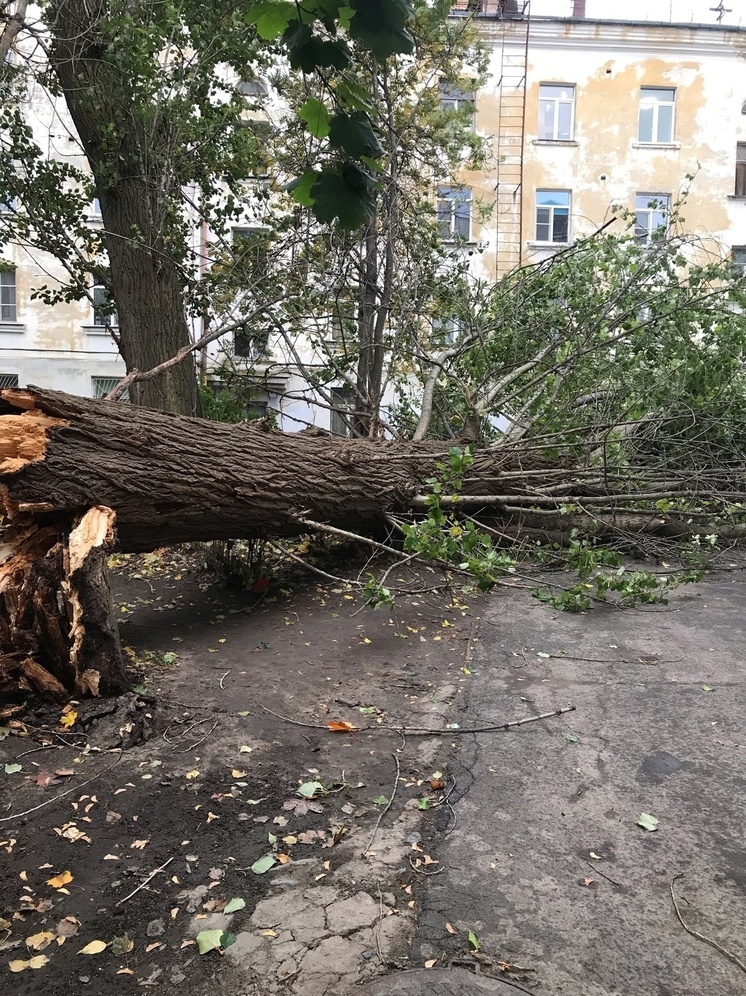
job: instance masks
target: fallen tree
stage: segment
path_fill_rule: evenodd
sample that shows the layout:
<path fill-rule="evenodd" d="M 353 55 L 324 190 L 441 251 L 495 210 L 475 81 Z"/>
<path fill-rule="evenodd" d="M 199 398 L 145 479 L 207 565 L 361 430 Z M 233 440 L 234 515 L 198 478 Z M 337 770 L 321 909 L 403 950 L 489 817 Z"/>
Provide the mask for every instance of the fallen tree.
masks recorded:
<path fill-rule="evenodd" d="M 680 523 L 689 513 L 664 515 L 656 504 L 662 499 L 685 502 L 694 495 L 726 503 L 742 495 L 742 472 L 734 466 L 708 477 L 695 467 L 662 477 L 572 458 L 572 447 L 543 449 L 535 444 L 477 448 L 459 471 L 458 494 L 432 484 L 444 461 L 459 454 L 436 441 L 414 442 L 333 438 L 322 432 L 282 433 L 259 421 L 232 425 L 182 417 L 110 401 L 84 399 L 50 391 L 33 389 L 0 391 L 0 499 L 4 513 L 3 560 L 0 569 L 0 663 L 0 686 L 22 682 L 52 696 L 115 694 L 128 688 L 106 569 L 109 551 L 145 551 L 182 542 L 295 535 L 317 529 L 369 535 L 387 528 L 403 530 L 419 516 L 432 514 L 434 495 L 439 509 L 464 509 L 464 522 L 477 516 L 515 528 L 525 521 L 530 527 L 555 528 L 559 514 L 580 515 L 606 529 L 632 523 L 642 532 L 666 531 L 673 519 Z"/>

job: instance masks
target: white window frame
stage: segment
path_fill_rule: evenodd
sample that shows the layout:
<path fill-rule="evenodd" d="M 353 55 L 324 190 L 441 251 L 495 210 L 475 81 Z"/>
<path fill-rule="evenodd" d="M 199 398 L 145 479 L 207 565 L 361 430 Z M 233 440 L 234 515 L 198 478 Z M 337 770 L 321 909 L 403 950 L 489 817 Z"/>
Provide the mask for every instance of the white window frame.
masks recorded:
<path fill-rule="evenodd" d="M 635 239 L 644 244 L 648 244 L 659 238 L 665 238 L 668 234 L 671 206 L 671 195 L 667 193 L 655 192 L 657 193 L 638 192 L 635 197 L 635 214 L 636 218 L 635 231 Z M 662 215 L 665 219 L 665 224 L 653 226 L 655 215 Z M 642 206 L 643 198 L 647 204 Z M 643 217 L 644 222 L 640 223 Z"/>
<path fill-rule="evenodd" d="M 17 298 L 17 277 L 15 268 L 9 268 L 0 270 L 0 324 L 17 324 L 18 301 Z"/>
<path fill-rule="evenodd" d="M 117 376 L 91 376 L 91 385 L 92 397 L 98 399 L 102 399 L 115 388 L 122 378 Z M 128 387 L 123 393 L 119 400 L 125 402 L 129 402 L 130 398 Z"/>
<path fill-rule="evenodd" d="M 570 241 L 570 228 L 572 212 L 572 192 L 568 190 L 543 188 L 536 190 L 535 211 L 534 219 L 535 223 L 534 231 L 536 243 L 544 245 L 568 245 Z M 567 231 L 565 240 L 557 240 L 555 236 L 555 229 L 556 219 L 563 216 L 565 210 L 567 219 Z M 567 204 L 555 204 L 539 203 L 540 195 L 562 195 L 567 197 Z M 539 225 L 549 227 L 550 240 L 539 238 Z M 539 211 L 548 211 L 548 220 L 539 221 Z"/>
<path fill-rule="evenodd" d="M 19 375 L 16 373 L 0 373 L 0 389 L 19 388 Z"/>
<path fill-rule="evenodd" d="M 476 103 L 476 94 L 474 90 L 463 90 L 458 84 L 452 84 L 441 78 L 438 85 L 439 104 L 441 111 L 450 112 L 456 112 L 467 110 L 474 114 Z"/>
<path fill-rule="evenodd" d="M 649 86 L 641 88 L 638 118 L 638 143 L 654 145 L 669 145 L 674 144 L 676 121 L 676 87 Z M 670 133 L 667 138 L 660 135 L 660 110 L 663 106 L 671 109 Z M 651 138 L 642 138 L 642 112 L 647 109 L 652 109 L 652 121 Z M 652 96 L 652 94 L 666 92 L 673 94 L 670 100 L 663 100 Z"/>
<path fill-rule="evenodd" d="M 439 186 L 437 192 L 436 219 L 440 232 L 441 240 L 445 242 L 458 241 L 471 242 L 472 204 L 472 192 L 470 188 L 457 186 Z"/>
<path fill-rule="evenodd" d="M 538 141 L 574 141 L 575 117 L 576 85 L 567 83 L 541 83 L 539 90 L 539 108 Z M 560 109 L 562 105 L 570 105 L 570 126 L 568 136 L 559 136 Z M 551 134 L 543 134 L 542 130 L 544 123 L 543 104 L 551 104 Z M 550 90 L 570 90 L 573 95 L 570 97 L 549 94 Z"/>

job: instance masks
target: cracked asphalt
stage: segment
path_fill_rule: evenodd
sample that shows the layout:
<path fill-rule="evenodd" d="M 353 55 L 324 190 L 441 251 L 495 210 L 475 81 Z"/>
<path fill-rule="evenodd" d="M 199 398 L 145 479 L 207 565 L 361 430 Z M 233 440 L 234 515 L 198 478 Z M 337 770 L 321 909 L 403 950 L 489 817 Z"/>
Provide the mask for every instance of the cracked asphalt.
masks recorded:
<path fill-rule="evenodd" d="M 679 590 L 667 606 L 621 611 L 602 607 L 581 615 L 554 612 L 522 592 L 497 594 L 484 604 L 474 649 L 474 675 L 458 718 L 462 727 L 513 720 L 572 704 L 576 712 L 499 733 L 459 737 L 451 770 L 457 780 L 452 801 L 458 824 L 443 812 L 443 836 L 437 855 L 446 870 L 429 882 L 413 953 L 414 965 L 463 953 L 463 933 L 471 929 L 480 940 L 480 956 L 522 967 L 520 983 L 545 996 L 730 996 L 746 992 L 746 974 L 722 953 L 687 932 L 677 918 L 671 895 L 672 884 L 684 923 L 746 962 L 746 665 L 746 585 L 740 570 Z M 643 812 L 658 819 L 657 830 L 647 831 L 636 823 Z M 444 928 L 447 921 L 459 932 L 454 937 Z"/>

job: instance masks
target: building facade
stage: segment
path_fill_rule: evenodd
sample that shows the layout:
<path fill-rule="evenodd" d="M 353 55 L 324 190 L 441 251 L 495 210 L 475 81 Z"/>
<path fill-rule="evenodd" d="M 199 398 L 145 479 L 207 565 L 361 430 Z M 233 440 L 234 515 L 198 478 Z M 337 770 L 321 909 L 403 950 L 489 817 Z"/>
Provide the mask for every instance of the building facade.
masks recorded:
<path fill-rule="evenodd" d="M 493 152 L 487 169 L 462 174 L 458 184 L 437 188 L 437 215 L 443 237 L 480 245 L 473 257 L 476 275 L 496 280 L 515 267 L 542 258 L 603 226 L 623 210 L 634 220 L 638 237 L 647 239 L 668 226 L 673 207 L 688 189 L 684 212 L 686 230 L 701 236 L 718 254 L 729 253 L 746 265 L 746 30 L 730 26 L 599 20 L 585 17 L 583 2 L 566 3 L 568 17 L 532 17 L 527 0 L 457 0 L 452 17 L 473 17 L 491 54 L 489 81 L 476 93 L 448 91 L 441 98 L 450 104 L 473 102 L 475 129 L 489 139 Z M 65 278 L 64 267 L 49 257 L 11 244 L 3 248 L 0 269 L 0 387 L 33 384 L 87 396 L 104 395 L 125 372 L 111 330 L 117 319 L 103 310 L 95 286 L 86 301 L 50 306 L 34 296 L 36 287 Z M 282 427 L 292 431 L 311 422 L 334 431 L 345 431 L 336 412 L 314 405 L 312 393 L 281 349 L 259 364 L 251 346 L 242 357 L 239 340 L 213 344 L 203 362 L 203 374 L 216 383 L 216 371 L 227 357 L 257 374 L 257 406 L 277 409 Z M 51 155 L 81 163 L 79 144 L 64 116 L 42 91 L 28 96 L 29 122 Z M 204 232 L 195 224 L 195 257 L 203 251 Z M 91 206 L 90 225 L 99 225 L 95 202 Z M 0 204 L 0 226 L 4 215 L 14 207 Z M 195 337 L 203 331 L 196 320 Z"/>

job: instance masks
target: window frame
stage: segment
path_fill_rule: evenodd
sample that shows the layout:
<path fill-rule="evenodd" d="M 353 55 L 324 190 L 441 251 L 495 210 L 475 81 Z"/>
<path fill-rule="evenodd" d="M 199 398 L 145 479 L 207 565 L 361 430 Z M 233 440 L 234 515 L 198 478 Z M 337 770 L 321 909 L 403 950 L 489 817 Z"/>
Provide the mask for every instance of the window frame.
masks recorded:
<path fill-rule="evenodd" d="M 464 90 L 457 84 L 452 84 L 440 77 L 438 84 L 438 91 L 439 107 L 442 112 L 457 113 L 467 110 L 474 114 L 476 109 L 476 93 L 474 89 Z M 463 79 L 464 83 L 469 82 Z"/>
<path fill-rule="evenodd" d="M 735 197 L 746 197 L 746 142 L 737 142 L 736 147 L 735 179 L 734 194 Z"/>
<path fill-rule="evenodd" d="M 119 376 L 91 375 L 91 385 L 92 397 L 95 399 L 104 399 L 109 392 L 121 381 L 124 375 Z M 127 387 L 119 400 L 125 402 L 129 402 L 130 398 L 129 391 Z"/>
<path fill-rule="evenodd" d="M 671 206 L 671 194 L 660 192 L 643 192 L 635 193 L 635 238 L 639 243 L 647 245 L 657 240 L 667 238 L 669 230 Z M 665 219 L 665 225 L 658 225 L 654 230 L 653 221 L 655 214 L 662 214 Z M 642 226 L 639 221 L 641 215 L 647 215 L 648 225 Z M 665 202 L 665 208 L 662 212 L 659 206 L 652 206 L 655 201 Z M 648 202 L 646 207 L 638 207 L 638 202 L 642 198 L 646 198 Z M 662 235 L 657 234 L 663 228 Z"/>
<path fill-rule="evenodd" d="M 19 388 L 19 374 L 6 372 L 7 373 L 0 373 L 0 389 L 4 390 L 6 389 Z"/>
<path fill-rule="evenodd" d="M 472 242 L 472 191 L 470 187 L 451 185 L 439 185 L 436 192 L 436 222 L 442 242 Z M 459 225 L 466 230 L 459 232 Z"/>
<path fill-rule="evenodd" d="M 343 386 L 329 388 L 330 399 L 335 402 L 329 410 L 330 426 L 329 430 L 331 435 L 338 437 L 350 437 L 352 432 L 352 420 L 356 411 L 358 399 L 356 390 L 348 384 Z"/>
<path fill-rule="evenodd" d="M 6 324 L 13 325 L 18 324 L 18 296 L 17 273 L 15 267 L 0 269 L 0 324 Z M 12 280 L 5 279 L 12 276 Z"/>
<path fill-rule="evenodd" d="M 644 145 L 675 145 L 676 111 L 677 87 L 643 86 L 640 91 L 640 99 L 638 113 L 637 143 Z M 660 135 L 660 107 L 670 107 L 671 111 L 670 132 L 669 137 L 663 139 Z M 651 139 L 642 138 L 642 117 L 643 111 L 648 108 L 652 108 Z M 645 98 L 646 93 L 650 93 L 668 91 L 673 95 L 671 101 L 666 101 L 649 98 Z"/>
<path fill-rule="evenodd" d="M 101 313 L 101 309 L 107 308 L 108 304 L 113 303 L 110 295 L 106 287 L 101 284 L 94 284 L 91 289 L 92 309 L 92 328 L 110 329 L 119 327 L 118 316 L 116 310 L 108 314 Z M 98 292 L 102 292 L 106 299 L 97 303 L 97 296 L 100 296 Z"/>
<path fill-rule="evenodd" d="M 577 91 L 577 84 L 561 83 L 557 82 L 551 83 L 547 82 L 539 84 L 539 116 L 537 132 L 539 142 L 557 142 L 574 141 L 575 131 L 575 110 Z M 559 126 L 559 107 L 564 104 L 570 104 L 570 125 L 568 137 L 562 137 L 558 134 Z M 542 133 L 543 120 L 542 103 L 552 102 L 552 133 L 550 137 Z M 572 98 L 542 96 L 542 92 L 545 88 L 564 89 L 572 90 Z"/>
<path fill-rule="evenodd" d="M 559 246 L 570 245 L 570 228 L 572 213 L 572 191 L 566 189 L 538 188 L 535 192 L 534 235 L 536 244 L 551 246 Z M 557 218 L 562 217 L 561 211 L 566 211 L 567 222 L 565 239 L 557 239 L 555 226 Z M 549 195 L 567 195 L 567 204 L 553 204 L 539 203 L 539 199 L 542 194 Z M 539 225 L 548 227 L 549 241 L 539 237 Z M 549 211 L 548 221 L 539 221 L 539 211 Z"/>

